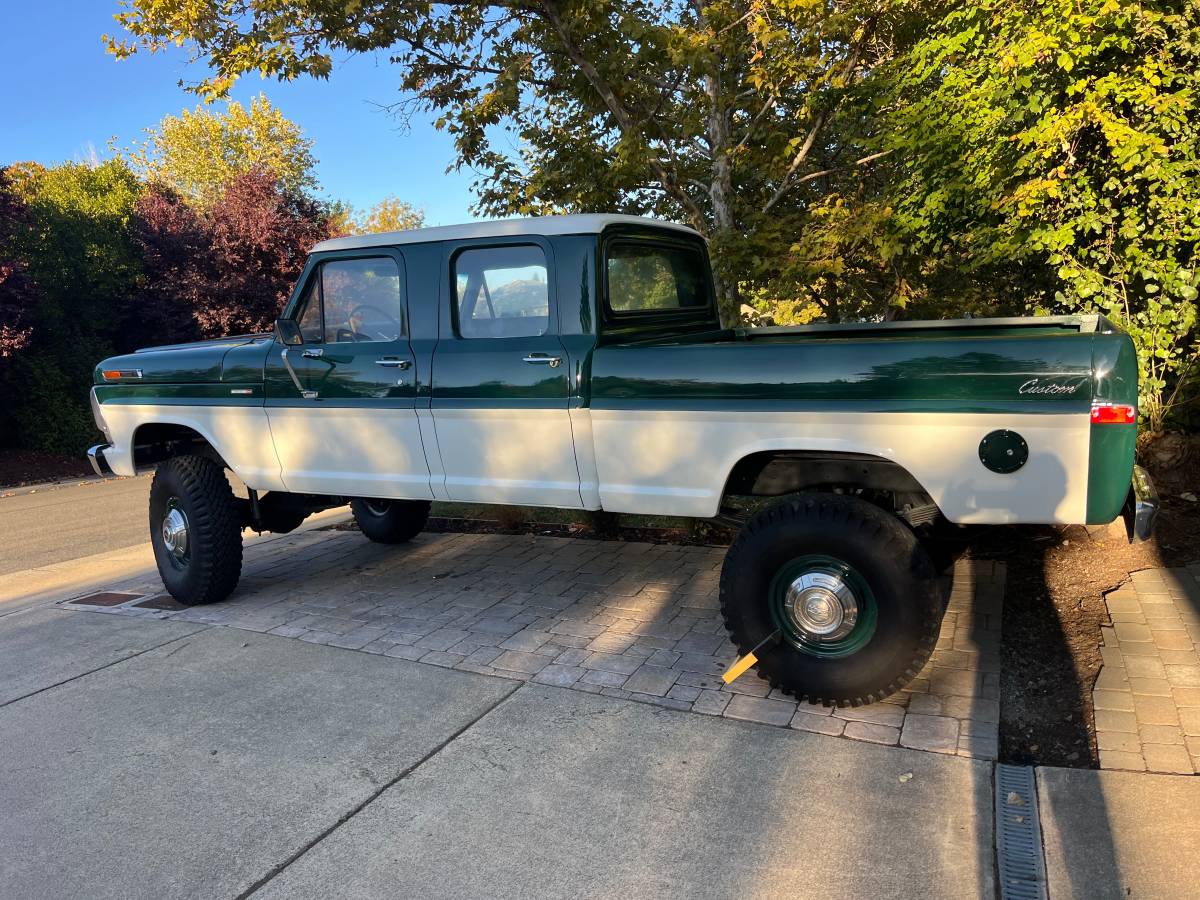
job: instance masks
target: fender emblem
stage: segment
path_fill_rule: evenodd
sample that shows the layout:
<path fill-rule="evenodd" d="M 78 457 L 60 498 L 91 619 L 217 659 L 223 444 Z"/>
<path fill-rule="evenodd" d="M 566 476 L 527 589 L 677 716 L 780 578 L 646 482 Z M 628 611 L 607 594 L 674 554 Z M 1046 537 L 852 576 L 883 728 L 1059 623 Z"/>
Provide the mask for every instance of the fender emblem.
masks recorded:
<path fill-rule="evenodd" d="M 1055 382 L 1042 382 L 1038 377 L 1027 381 L 1020 386 L 1018 390 L 1020 394 L 1055 395 L 1074 394 L 1084 382 L 1078 382 L 1074 384 L 1066 384 Z"/>

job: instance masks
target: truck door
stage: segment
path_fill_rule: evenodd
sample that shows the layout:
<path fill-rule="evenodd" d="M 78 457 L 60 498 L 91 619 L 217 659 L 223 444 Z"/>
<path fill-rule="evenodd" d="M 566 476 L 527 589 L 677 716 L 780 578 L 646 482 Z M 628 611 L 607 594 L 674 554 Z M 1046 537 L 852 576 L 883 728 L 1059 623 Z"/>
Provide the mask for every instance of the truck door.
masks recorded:
<path fill-rule="evenodd" d="M 565 350 L 558 337 L 551 247 L 536 237 L 447 245 L 439 339 L 434 353 L 431 409 L 448 497 L 453 500 L 577 508 L 583 507 L 568 407 L 569 367 Z"/>
<path fill-rule="evenodd" d="M 310 266 L 302 294 L 291 315 L 300 323 L 303 345 L 284 348 L 277 342 L 268 356 L 266 376 L 268 420 L 281 467 L 281 476 L 289 491 L 369 498 L 428 499 L 433 496 L 416 413 L 416 369 L 407 329 L 407 299 L 403 260 L 397 251 L 382 248 L 325 255 Z"/>

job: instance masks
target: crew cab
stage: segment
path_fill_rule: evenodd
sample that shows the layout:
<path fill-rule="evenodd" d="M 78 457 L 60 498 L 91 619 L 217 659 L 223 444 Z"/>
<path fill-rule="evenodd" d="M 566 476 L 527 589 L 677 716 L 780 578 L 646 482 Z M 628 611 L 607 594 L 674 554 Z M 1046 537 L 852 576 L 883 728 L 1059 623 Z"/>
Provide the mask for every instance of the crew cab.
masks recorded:
<path fill-rule="evenodd" d="M 623 215 L 568 215 L 337 238 L 316 245 L 273 333 L 153 348 L 105 360 L 96 367 L 92 409 L 108 442 L 89 451 L 96 471 L 127 475 L 157 467 L 150 493 L 150 531 L 159 569 L 168 591 L 185 605 L 218 601 L 233 593 L 240 575 L 242 528 L 288 532 L 313 511 L 348 503 L 364 535 L 378 542 L 405 542 L 421 532 L 435 500 L 722 519 L 740 528 L 724 564 L 720 589 L 724 618 L 738 649 L 775 687 L 827 704 L 866 704 L 901 688 L 933 652 L 945 603 L 936 583 L 945 530 L 972 524 L 1109 523 L 1125 510 L 1135 537 L 1148 537 L 1157 504 L 1149 480 L 1135 465 L 1137 367 L 1131 338 L 1099 316 L 725 328 L 719 322 L 705 241 L 691 228 Z M 248 486 L 248 500 L 234 497 L 225 468 Z"/>

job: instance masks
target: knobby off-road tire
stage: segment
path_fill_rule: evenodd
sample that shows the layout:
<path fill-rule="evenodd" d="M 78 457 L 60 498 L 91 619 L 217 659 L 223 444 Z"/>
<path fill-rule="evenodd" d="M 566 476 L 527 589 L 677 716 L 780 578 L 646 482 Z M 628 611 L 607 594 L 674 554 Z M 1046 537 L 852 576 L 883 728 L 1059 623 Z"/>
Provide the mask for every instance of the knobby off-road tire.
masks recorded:
<path fill-rule="evenodd" d="M 397 544 L 409 541 L 424 529 L 430 513 L 431 503 L 426 501 L 368 499 L 354 499 L 350 504 L 355 519 L 362 533 L 372 541 L 387 544 Z"/>
<path fill-rule="evenodd" d="M 197 456 L 172 457 L 158 466 L 150 491 L 149 518 L 152 544 L 159 572 L 168 591 L 178 602 L 187 606 L 217 602 L 230 595 L 239 581 L 242 561 L 241 520 L 239 509 L 222 467 L 208 458 Z"/>
<path fill-rule="evenodd" d="M 725 558 L 720 585 L 721 607 L 727 629 L 743 655 L 779 629 L 781 638 L 758 651 L 757 674 L 775 687 L 804 700 L 825 705 L 859 705 L 878 701 L 905 686 L 921 669 L 934 649 L 945 607 L 932 564 L 910 530 L 892 515 L 858 498 L 831 494 L 815 494 L 774 504 L 759 511 L 745 524 Z M 839 623 L 836 630 L 820 634 L 832 621 Z"/>

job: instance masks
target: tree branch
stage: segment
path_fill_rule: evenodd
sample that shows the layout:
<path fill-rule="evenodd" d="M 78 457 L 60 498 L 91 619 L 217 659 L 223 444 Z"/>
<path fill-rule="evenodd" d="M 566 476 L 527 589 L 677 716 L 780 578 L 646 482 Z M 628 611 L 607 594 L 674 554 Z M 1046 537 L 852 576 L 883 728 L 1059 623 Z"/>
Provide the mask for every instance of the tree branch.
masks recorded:
<path fill-rule="evenodd" d="M 637 124 L 632 113 L 617 95 L 611 86 L 572 38 L 560 14 L 556 0 L 541 0 L 540 5 L 541 12 L 558 36 L 569 57 L 596 91 L 616 121 L 622 133 L 631 136 L 638 132 Z M 705 225 L 705 219 L 701 210 L 680 184 L 675 175 L 657 155 L 651 154 L 647 160 L 668 194 L 681 204 L 694 226 L 702 229 Z"/>
<path fill-rule="evenodd" d="M 736 154 L 743 148 L 753 133 L 758 124 L 767 113 L 776 106 L 777 96 L 773 94 L 748 124 L 745 134 L 732 150 L 730 154 Z"/>
<path fill-rule="evenodd" d="M 840 170 L 836 167 L 812 172 L 805 175 L 798 179 L 793 183 L 793 187 L 833 173 Z M 877 159 L 887 156 L 894 152 L 893 148 L 863 157 L 850 164 L 853 166 L 862 166 Z"/>
<path fill-rule="evenodd" d="M 822 110 L 817 116 L 805 140 L 793 158 L 777 190 L 763 208 L 762 213 L 767 213 L 796 183 L 792 182 L 792 177 L 807 158 L 821 130 L 829 117 L 829 110 Z M 854 46 L 846 66 L 848 86 L 851 81 L 866 44 L 873 33 L 876 19 L 872 18 L 865 27 L 861 38 Z"/>

